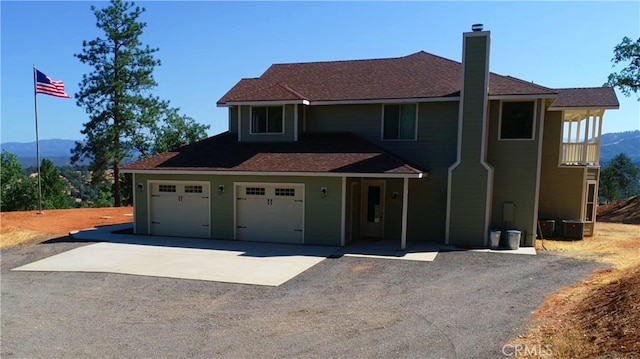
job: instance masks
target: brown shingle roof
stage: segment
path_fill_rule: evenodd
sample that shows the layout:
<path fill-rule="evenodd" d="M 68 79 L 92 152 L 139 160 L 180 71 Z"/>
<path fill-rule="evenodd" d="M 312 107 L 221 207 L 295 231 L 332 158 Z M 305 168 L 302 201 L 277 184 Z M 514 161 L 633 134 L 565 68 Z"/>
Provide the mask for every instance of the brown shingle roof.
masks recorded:
<path fill-rule="evenodd" d="M 610 87 L 596 87 L 592 88 L 572 88 L 558 89 L 559 93 L 558 97 L 551 106 L 553 108 L 614 108 L 619 108 L 619 104 L 614 89 Z"/>
<path fill-rule="evenodd" d="M 380 59 L 284 64 L 273 64 L 259 79 L 243 79 L 220 99 L 218 103 L 285 100 L 334 101 L 424 98 L 459 96 L 462 65 L 458 62 L 447 59 L 421 51 L 404 57 Z M 555 90 L 523 81 L 516 78 L 490 73 L 489 95 L 522 95 L 555 94 Z"/>
<path fill-rule="evenodd" d="M 250 143 L 237 141 L 237 135 L 226 132 L 180 148 L 175 151 L 167 152 L 124 166 L 123 170 L 222 171 L 263 172 L 345 173 L 415 175 L 423 174 L 422 171 L 408 164 L 404 161 L 354 134 L 342 133 L 302 134 L 298 142 L 288 142 Z"/>

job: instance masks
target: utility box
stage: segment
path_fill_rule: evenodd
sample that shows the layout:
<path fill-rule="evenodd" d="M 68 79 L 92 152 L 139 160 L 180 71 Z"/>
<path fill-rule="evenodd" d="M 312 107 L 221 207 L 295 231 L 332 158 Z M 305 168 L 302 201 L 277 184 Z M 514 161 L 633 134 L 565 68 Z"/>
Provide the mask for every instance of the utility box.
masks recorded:
<path fill-rule="evenodd" d="M 541 232 L 542 238 L 549 238 L 553 237 L 555 230 L 555 220 L 541 220 L 540 222 Z"/>
<path fill-rule="evenodd" d="M 584 222 L 580 220 L 562 220 L 562 237 L 569 239 L 575 239 L 582 240 L 584 236 Z"/>

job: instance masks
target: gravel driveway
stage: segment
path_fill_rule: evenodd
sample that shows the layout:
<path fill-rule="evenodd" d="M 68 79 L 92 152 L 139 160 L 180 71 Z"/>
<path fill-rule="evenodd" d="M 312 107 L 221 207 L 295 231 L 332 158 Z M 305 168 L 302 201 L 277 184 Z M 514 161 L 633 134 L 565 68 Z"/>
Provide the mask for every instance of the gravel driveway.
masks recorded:
<path fill-rule="evenodd" d="M 266 358 L 297 357 L 389 358 L 404 357 L 437 358 L 500 358 L 502 345 L 525 329 L 531 314 L 541 303 L 544 295 L 583 279 L 602 265 L 546 254 L 532 256 L 466 252 L 441 252 L 434 262 L 423 262 L 347 257 L 329 258 L 279 287 L 269 287 L 103 273 L 11 272 L 10 269 L 86 244 L 62 242 L 2 250 L 1 283 L 1 358 L 191 358 L 195 357 Z"/>

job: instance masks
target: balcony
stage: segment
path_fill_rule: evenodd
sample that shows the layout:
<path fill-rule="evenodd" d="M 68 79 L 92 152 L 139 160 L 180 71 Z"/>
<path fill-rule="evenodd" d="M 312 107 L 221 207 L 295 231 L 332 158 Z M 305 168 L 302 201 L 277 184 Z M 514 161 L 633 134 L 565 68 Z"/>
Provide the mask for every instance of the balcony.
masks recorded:
<path fill-rule="evenodd" d="M 599 143 L 563 143 L 560 161 L 561 165 L 570 166 L 599 166 Z"/>
<path fill-rule="evenodd" d="M 560 165 L 567 166 L 599 166 L 602 119 L 604 110 L 566 110 L 563 112 L 562 139 L 560 158 Z"/>

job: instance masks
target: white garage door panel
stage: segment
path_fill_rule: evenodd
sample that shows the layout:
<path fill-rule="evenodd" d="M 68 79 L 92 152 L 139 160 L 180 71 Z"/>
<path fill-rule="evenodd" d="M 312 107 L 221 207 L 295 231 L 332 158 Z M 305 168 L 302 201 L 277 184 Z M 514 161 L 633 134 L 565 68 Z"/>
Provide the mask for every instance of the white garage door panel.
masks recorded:
<path fill-rule="evenodd" d="M 156 235 L 190 237 L 205 238 L 210 238 L 210 225 L 209 211 L 210 205 L 209 184 L 177 183 L 152 183 L 150 210 L 151 210 L 151 234 Z"/>
<path fill-rule="evenodd" d="M 303 229 L 304 213 L 304 190 L 303 186 L 290 184 L 255 184 L 250 185 L 238 185 L 236 191 L 237 195 L 236 214 L 236 235 L 238 240 L 262 241 L 284 243 L 303 243 L 304 234 Z"/>

